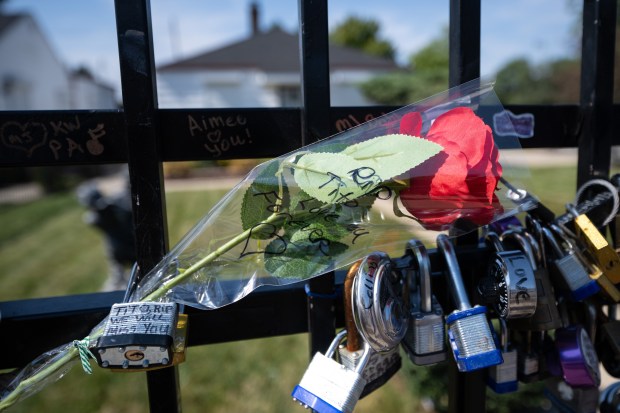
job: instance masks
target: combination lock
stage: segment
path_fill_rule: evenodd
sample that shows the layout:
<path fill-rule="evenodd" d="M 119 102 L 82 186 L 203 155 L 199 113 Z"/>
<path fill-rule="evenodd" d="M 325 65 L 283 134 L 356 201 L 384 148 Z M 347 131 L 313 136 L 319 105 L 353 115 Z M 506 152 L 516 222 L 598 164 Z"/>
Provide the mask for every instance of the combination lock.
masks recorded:
<path fill-rule="evenodd" d="M 493 232 L 489 232 L 485 239 L 487 243 L 496 250 L 489 266 L 487 277 L 482 279 L 479 285 L 479 292 L 483 300 L 488 304 L 492 304 L 499 317 L 505 319 L 530 317 L 535 313 L 537 304 L 537 291 L 533 268 L 528 258 L 520 250 L 506 251 L 503 246 L 498 235 Z"/>

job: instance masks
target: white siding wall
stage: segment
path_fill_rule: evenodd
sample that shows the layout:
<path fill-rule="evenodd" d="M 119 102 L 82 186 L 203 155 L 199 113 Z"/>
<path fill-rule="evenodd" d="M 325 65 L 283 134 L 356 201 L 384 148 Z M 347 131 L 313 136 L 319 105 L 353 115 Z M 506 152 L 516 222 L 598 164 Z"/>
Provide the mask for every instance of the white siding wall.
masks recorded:
<path fill-rule="evenodd" d="M 282 105 L 278 88 L 294 86 L 299 87 L 300 83 L 300 77 L 298 73 L 265 73 L 254 70 L 203 71 L 197 70 L 183 70 L 173 71 L 169 69 L 157 74 L 159 106 L 163 108 L 219 108 L 242 107 L 278 107 Z M 371 105 L 372 102 L 363 97 L 358 85 L 362 82 L 381 73 L 363 70 L 339 70 L 331 74 L 331 105 L 336 106 L 354 106 Z"/>
<path fill-rule="evenodd" d="M 5 30 L 0 40 L 0 93 L 0 109 L 11 110 L 27 110 L 70 109 L 70 93 L 68 75 L 66 69 L 56 57 L 31 18 L 22 18 Z"/>

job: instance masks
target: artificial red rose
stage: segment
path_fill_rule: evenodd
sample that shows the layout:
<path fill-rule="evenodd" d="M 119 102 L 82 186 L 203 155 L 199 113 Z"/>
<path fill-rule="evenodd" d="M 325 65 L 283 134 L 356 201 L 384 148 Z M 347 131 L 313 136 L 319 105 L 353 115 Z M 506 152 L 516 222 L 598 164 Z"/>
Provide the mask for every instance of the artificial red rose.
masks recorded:
<path fill-rule="evenodd" d="M 488 224 L 497 213 L 501 213 L 503 209 L 495 193 L 502 170 L 498 160 L 499 152 L 494 142 L 491 128 L 469 108 L 459 107 L 444 113 L 435 120 L 424 138 L 437 143 L 444 148 L 440 153 L 409 171 L 410 180 L 409 187 L 400 192 L 402 202 L 405 207 L 425 228 L 435 230 L 444 230 L 458 218 L 465 218 L 478 225 Z M 400 133 L 419 137 L 422 129 L 422 119 L 419 113 L 412 112 L 403 116 L 400 125 Z"/>

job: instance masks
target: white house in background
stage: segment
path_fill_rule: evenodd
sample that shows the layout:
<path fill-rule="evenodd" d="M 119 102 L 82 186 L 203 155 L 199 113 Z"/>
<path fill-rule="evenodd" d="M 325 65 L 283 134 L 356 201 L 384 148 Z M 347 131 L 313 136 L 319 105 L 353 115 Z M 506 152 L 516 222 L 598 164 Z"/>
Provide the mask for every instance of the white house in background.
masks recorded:
<path fill-rule="evenodd" d="M 299 38 L 276 27 L 263 33 L 258 29 L 256 9 L 252 9 L 252 35 L 244 40 L 230 44 L 221 48 L 169 63 L 158 68 L 157 75 L 159 107 L 188 108 L 266 107 L 299 106 L 301 102 L 300 83 Z M 359 83 L 378 75 L 400 70 L 392 60 L 372 56 L 355 49 L 330 45 L 329 57 L 330 63 L 331 100 L 333 106 L 353 106 L 371 104 L 360 92 Z"/>
<path fill-rule="evenodd" d="M 55 53 L 33 18 L 27 14 L 17 14 L 7 15 L 0 13 L 0 110 L 52 110 L 75 109 L 112 109 L 118 107 L 113 88 L 99 83 L 85 70 L 70 71 Z"/>

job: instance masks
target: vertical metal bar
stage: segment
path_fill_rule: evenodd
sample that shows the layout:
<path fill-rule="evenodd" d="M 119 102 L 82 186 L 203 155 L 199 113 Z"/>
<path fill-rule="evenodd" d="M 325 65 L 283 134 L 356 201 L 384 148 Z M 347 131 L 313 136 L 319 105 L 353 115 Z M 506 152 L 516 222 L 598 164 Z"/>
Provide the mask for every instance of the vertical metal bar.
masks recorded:
<path fill-rule="evenodd" d="M 450 0 L 450 21 L 449 36 L 450 46 L 449 69 L 449 86 L 453 87 L 480 77 L 480 52 L 481 4 L 480 0 Z M 450 362 L 449 379 L 449 413 L 466 412 L 482 412 L 486 410 L 486 393 L 485 374 L 484 370 L 468 373 L 460 373 L 454 362 Z M 458 240 L 460 245 L 477 242 L 477 231 L 472 232 Z"/>
<path fill-rule="evenodd" d="M 299 0 L 301 84 L 302 106 L 301 111 L 302 143 L 306 145 L 329 135 L 330 88 L 329 69 L 328 19 L 327 0 Z M 308 296 L 308 321 L 310 358 L 318 351 L 325 352 L 334 337 L 335 328 L 334 283 L 334 274 L 332 272 L 316 278 L 309 281 Z"/>
<path fill-rule="evenodd" d="M 616 0 L 584 0 L 581 69 L 580 105 L 583 117 L 583 122 L 579 138 L 577 186 L 580 186 L 590 179 L 598 177 L 609 177 L 611 158 L 611 147 L 613 127 L 613 95 L 615 44 L 616 20 Z"/>
<path fill-rule="evenodd" d="M 481 4 L 480 0 L 450 0 L 450 9 L 449 44 L 450 49 L 449 66 L 449 86 L 454 87 L 466 82 L 480 77 L 480 44 L 481 22 Z"/>
<path fill-rule="evenodd" d="M 148 0 L 115 0 L 115 5 L 121 76 L 124 112 L 128 139 L 128 160 L 136 241 L 136 251 L 139 270 L 138 277 L 143 276 L 160 261 L 168 249 L 167 240 L 167 229 L 160 145 L 157 134 L 157 120 L 156 116 L 157 102 L 153 45 L 150 11 L 150 4 Z M 146 372 L 150 408 L 150 412 L 180 412 L 180 392 L 177 377 L 177 371 L 176 367 Z"/>

